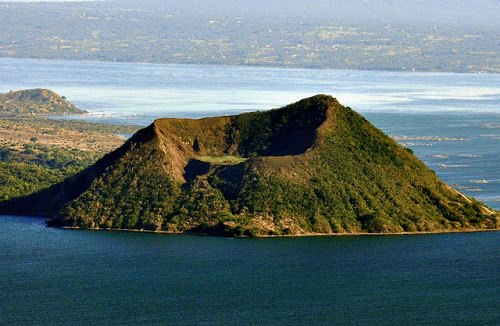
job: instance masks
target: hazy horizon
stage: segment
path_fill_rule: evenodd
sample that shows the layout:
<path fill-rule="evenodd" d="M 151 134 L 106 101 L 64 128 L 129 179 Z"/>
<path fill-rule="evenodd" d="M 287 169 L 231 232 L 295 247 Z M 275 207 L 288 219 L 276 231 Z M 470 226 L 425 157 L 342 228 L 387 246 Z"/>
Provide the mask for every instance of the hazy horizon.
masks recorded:
<path fill-rule="evenodd" d="M 467 26 L 500 27 L 500 1 L 492 0 L 465 1 L 461 0 L 443 0 L 438 2 L 429 0 L 410 1 L 406 0 L 381 0 L 377 1 L 363 0 L 355 0 L 347 2 L 338 0 L 316 0 L 313 6 L 302 0 L 257 0 L 250 2 L 239 0 L 196 0 L 192 1 L 168 0 L 164 1 L 156 0 L 134 1 L 126 0 L 8 0 L 4 0 L 0 3 L 9 3 L 22 2 L 26 3 L 91 2 L 105 2 L 98 5 L 118 8 L 130 8 L 150 10 L 159 10 L 176 13 L 193 14 L 207 16 L 211 15 L 234 16 L 246 18 L 260 19 L 277 17 L 293 19 L 308 19 L 316 21 L 337 21 L 357 23 L 375 23 L 419 25 L 425 24 Z"/>

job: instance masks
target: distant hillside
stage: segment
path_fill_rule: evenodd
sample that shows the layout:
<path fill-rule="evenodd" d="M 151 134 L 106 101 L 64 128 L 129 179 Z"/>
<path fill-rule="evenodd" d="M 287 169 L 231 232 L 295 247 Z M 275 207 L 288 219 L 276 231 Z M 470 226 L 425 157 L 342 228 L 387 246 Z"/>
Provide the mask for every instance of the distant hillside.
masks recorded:
<path fill-rule="evenodd" d="M 39 115 L 58 115 L 79 114 L 83 114 L 88 112 L 79 109 L 71 103 L 51 90 L 43 89 L 30 89 L 28 90 L 12 91 L 4 94 L 0 94 L 0 116 L 16 116 Z"/>
<path fill-rule="evenodd" d="M 189 232 L 236 236 L 276 235 L 426 232 L 460 230 L 497 229 L 500 225 L 498 213 L 446 185 L 409 151 L 399 145 L 350 108 L 343 106 L 330 96 L 318 95 L 279 109 L 233 116 L 201 119 L 160 119 L 138 132 L 125 144 L 79 174 L 34 195 L 0 204 L 0 212 L 50 216 L 49 225 L 88 228 L 135 229 L 176 232 Z"/>

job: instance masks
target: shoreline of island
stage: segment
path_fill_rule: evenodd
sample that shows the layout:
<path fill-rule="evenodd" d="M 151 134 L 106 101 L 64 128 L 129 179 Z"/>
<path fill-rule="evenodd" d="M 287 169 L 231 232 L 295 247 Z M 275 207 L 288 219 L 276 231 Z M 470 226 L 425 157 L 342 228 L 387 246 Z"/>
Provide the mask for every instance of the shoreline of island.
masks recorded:
<path fill-rule="evenodd" d="M 439 234 L 464 233 L 500 232 L 500 228 L 492 229 L 474 229 L 452 230 L 428 231 L 414 231 L 390 233 L 370 233 L 366 232 L 354 233 L 311 233 L 282 235 L 266 235 L 244 236 L 246 235 L 238 236 L 224 236 L 216 234 L 205 233 L 170 231 L 161 230 L 155 231 L 156 230 L 134 229 L 112 228 L 88 228 L 64 226 L 49 226 L 51 227 L 66 230 L 102 231 L 119 232 L 144 233 L 149 234 L 189 235 L 204 236 L 211 236 L 225 238 L 289 238 L 312 237 L 340 237 L 363 236 L 387 236 L 410 235 L 424 235 Z"/>

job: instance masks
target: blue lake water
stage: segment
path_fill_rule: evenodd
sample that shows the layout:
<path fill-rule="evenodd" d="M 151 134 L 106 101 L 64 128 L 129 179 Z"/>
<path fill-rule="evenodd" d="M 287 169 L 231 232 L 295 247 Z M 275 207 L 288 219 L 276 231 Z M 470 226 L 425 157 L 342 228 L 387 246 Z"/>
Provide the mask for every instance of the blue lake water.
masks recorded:
<path fill-rule="evenodd" d="M 245 111 L 264 110 L 285 105 L 300 99 L 320 93 L 330 94 L 360 112 L 377 111 L 424 112 L 461 112 L 466 111 L 499 113 L 500 91 L 500 74 L 408 73 L 400 72 L 263 68 L 230 66 L 149 64 L 41 60 L 0 58 L 0 92 L 18 89 L 39 87 L 50 88 L 65 96 L 78 106 L 94 113 L 100 118 L 112 117 L 138 124 L 149 124 L 154 118 L 169 116 L 198 117 Z"/>
<path fill-rule="evenodd" d="M 173 65 L 16 59 L 0 58 L 0 92 L 18 89 L 41 87 L 52 89 L 93 114 L 80 119 L 102 122 L 146 125 L 160 117 L 189 117 L 193 118 L 268 109 L 283 106 L 305 97 L 321 93 L 330 94 L 338 98 L 340 102 L 353 108 L 405 146 L 412 148 L 416 154 L 446 182 L 459 190 L 484 202 L 494 208 L 500 209 L 500 74 L 409 73 L 403 72 L 289 69 L 190 65 Z"/>
<path fill-rule="evenodd" d="M 500 321 L 499 232 L 403 236 L 361 236 L 251 239 L 234 239 L 181 235 L 163 235 L 117 232 L 64 230 L 45 227 L 41 219 L 1 216 L 0 221 L 0 325 L 128 324 L 185 324 L 230 324 L 323 325 L 327 324 L 498 325 Z"/>
<path fill-rule="evenodd" d="M 38 325 L 97 324 L 278 324 L 387 324 L 500 325 L 500 274 L 499 232 L 408 236 L 330 237 L 248 239 L 225 239 L 208 237 L 48 229 L 40 218 L 0 216 L 0 325 L 34 324 Z M 279 107 L 317 93 L 331 94 L 360 113 L 403 145 L 408 147 L 445 181 L 464 192 L 500 210 L 500 75 L 448 74 L 317 70 L 57 61 L 0 58 L 0 92 L 37 87 L 53 89 L 80 107 L 91 112 L 90 116 L 73 118 L 110 123 L 147 124 L 159 117 L 198 117 L 228 114 Z"/>

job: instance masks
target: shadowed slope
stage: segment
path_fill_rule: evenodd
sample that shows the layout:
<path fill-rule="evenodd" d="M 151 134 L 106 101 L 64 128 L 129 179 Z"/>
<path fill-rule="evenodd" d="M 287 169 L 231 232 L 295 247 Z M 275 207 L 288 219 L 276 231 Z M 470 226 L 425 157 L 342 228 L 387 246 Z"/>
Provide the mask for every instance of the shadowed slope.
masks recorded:
<path fill-rule="evenodd" d="M 122 147 L 80 174 L 38 194 L 20 200 L 35 203 L 41 199 L 56 198 L 55 202 L 47 200 L 38 212 L 56 216 L 49 221 L 51 225 L 93 228 L 119 228 L 211 233 L 225 235 L 247 235 L 380 232 L 387 233 L 407 231 L 433 231 L 498 228 L 498 215 L 474 200 L 466 197 L 442 183 L 437 176 L 411 154 L 355 112 L 341 105 L 331 96 L 318 95 L 280 109 L 232 116 L 196 120 L 182 119 L 160 119 L 139 132 Z M 17 203 L 18 213 L 23 213 L 25 208 Z"/>

